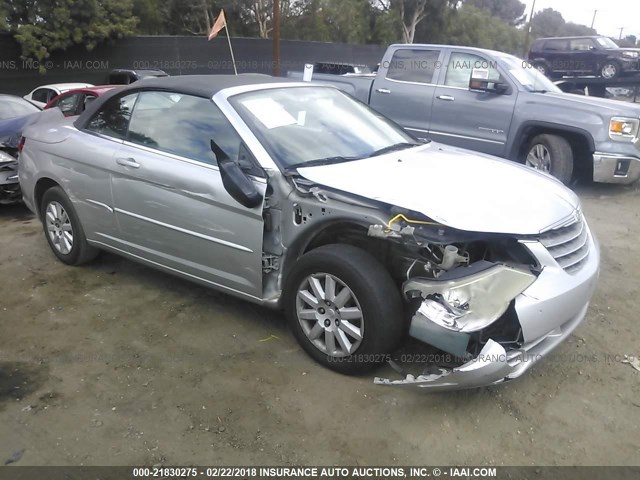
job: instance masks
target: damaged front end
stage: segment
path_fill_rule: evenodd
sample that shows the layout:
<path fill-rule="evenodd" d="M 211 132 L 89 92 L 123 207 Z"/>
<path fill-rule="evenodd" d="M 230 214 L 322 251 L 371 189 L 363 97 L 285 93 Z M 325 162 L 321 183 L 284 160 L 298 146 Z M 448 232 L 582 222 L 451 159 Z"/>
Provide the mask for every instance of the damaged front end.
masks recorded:
<path fill-rule="evenodd" d="M 520 376 L 534 363 L 568 336 L 584 317 L 594 283 L 592 272 L 587 272 L 584 278 L 576 277 L 574 311 L 559 311 L 563 299 L 554 296 L 552 283 L 558 281 L 570 286 L 568 275 L 551 262 L 540 262 L 523 241 L 505 235 L 477 234 L 453 231 L 425 221 L 414 221 L 402 215 L 400 220 L 393 219 L 388 225 L 370 226 L 369 235 L 403 243 L 405 249 L 413 250 L 413 260 L 405 257 L 405 264 L 409 262 L 402 288 L 403 295 L 410 306 L 409 336 L 445 354 L 431 355 L 403 355 L 391 365 L 405 377 L 399 380 L 376 378 L 375 383 L 409 388 L 454 390 L 492 385 Z M 535 338 L 530 335 L 531 327 L 524 331 L 516 306 L 518 298 L 525 298 L 530 303 L 540 300 L 540 312 L 559 315 L 549 322 L 549 331 Z M 536 283 L 545 269 L 545 280 L 551 288 L 548 300 L 526 297 L 525 293 Z M 447 359 L 447 361 L 424 361 L 420 372 L 407 373 L 404 369 L 405 358 L 409 358 L 408 363 L 418 363 L 415 359 Z M 523 310 L 526 322 L 531 317 L 530 310 Z M 594 257 L 596 277 L 598 259 Z"/>

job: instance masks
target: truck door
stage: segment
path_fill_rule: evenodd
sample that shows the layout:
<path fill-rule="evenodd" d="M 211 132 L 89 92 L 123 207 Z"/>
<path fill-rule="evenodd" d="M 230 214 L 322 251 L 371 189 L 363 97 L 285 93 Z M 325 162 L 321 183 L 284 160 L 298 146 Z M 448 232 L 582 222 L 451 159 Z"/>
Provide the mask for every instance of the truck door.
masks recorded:
<path fill-rule="evenodd" d="M 427 138 L 430 124 L 435 82 L 441 63 L 442 50 L 435 48 L 404 47 L 396 50 L 392 54 L 385 57 L 372 87 L 370 102 L 371 107 L 395 121 L 411 133 L 420 138 Z"/>
<path fill-rule="evenodd" d="M 439 142 L 494 155 L 505 156 L 508 136 L 517 97 L 517 90 L 508 78 L 500 73 L 497 62 L 477 53 L 452 50 L 445 68 L 440 74 L 438 85 L 435 91 L 430 130 L 430 137 Z M 490 80 L 510 85 L 509 91 L 503 94 L 473 91 L 468 88 L 473 69 L 487 69 Z"/>

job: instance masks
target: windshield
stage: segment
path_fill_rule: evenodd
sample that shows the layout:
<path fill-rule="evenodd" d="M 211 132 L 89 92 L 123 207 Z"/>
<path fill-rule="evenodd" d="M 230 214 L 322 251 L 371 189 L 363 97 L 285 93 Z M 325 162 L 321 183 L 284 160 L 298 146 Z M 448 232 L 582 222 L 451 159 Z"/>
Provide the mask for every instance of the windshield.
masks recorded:
<path fill-rule="evenodd" d="M 416 145 L 416 140 L 398 126 L 337 89 L 322 87 L 296 87 L 271 89 L 241 94 L 231 98 L 231 103 L 281 168 L 286 169 L 292 166 L 304 166 L 304 163 L 323 159 L 350 160 L 367 157 L 396 145 Z"/>
<path fill-rule="evenodd" d="M 619 48 L 617 44 L 609 38 L 607 37 L 600 37 L 596 39 L 597 41 L 600 45 L 601 46 L 606 49 L 615 49 Z"/>
<path fill-rule="evenodd" d="M 23 99 L 18 97 L 12 97 L 9 96 L 5 97 L 0 97 L 0 120 L 2 120 L 24 116 L 40 111 L 38 107 Z"/>
<path fill-rule="evenodd" d="M 508 55 L 503 55 L 500 59 L 514 78 L 525 88 L 530 92 L 537 91 L 563 93 L 554 83 L 541 73 L 533 66 L 527 62 L 516 57 Z"/>

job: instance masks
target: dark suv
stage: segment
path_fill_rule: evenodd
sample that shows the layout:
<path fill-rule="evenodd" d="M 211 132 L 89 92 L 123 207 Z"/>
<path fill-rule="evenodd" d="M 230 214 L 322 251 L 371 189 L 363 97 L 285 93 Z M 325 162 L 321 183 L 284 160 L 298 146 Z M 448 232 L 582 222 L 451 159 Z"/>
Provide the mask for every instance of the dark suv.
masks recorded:
<path fill-rule="evenodd" d="M 634 48 L 620 48 L 614 41 L 607 37 L 597 36 L 584 36 L 582 37 L 543 38 L 535 40 L 530 50 L 528 59 L 531 64 L 548 77 L 567 75 L 593 75 L 608 79 L 613 79 L 627 72 L 635 72 L 640 71 L 639 59 L 640 49 Z"/>

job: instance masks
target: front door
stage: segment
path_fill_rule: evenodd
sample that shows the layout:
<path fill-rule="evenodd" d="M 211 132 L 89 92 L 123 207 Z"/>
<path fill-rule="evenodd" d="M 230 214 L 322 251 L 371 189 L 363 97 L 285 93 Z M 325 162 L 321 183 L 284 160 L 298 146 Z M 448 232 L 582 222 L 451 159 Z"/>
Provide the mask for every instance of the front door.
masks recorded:
<path fill-rule="evenodd" d="M 223 114 L 210 99 L 168 92 L 141 92 L 132 115 L 127 138 L 116 155 L 117 172 L 112 179 L 116 216 L 130 253 L 158 265 L 210 284 L 253 297 L 262 298 L 262 243 L 263 229 L 262 206 L 251 209 L 245 208 L 232 198 L 225 189 L 210 144 L 211 139 L 232 159 L 237 160 L 243 146 L 241 139 Z M 264 195 L 267 183 L 262 179 L 252 178 L 258 189 Z"/>
<path fill-rule="evenodd" d="M 469 85 L 473 69 L 489 69 L 489 79 L 495 81 L 507 84 L 511 81 L 501 75 L 495 62 L 476 54 L 453 50 L 449 57 L 446 70 L 440 74 L 439 84 L 435 92 L 430 131 L 430 137 L 439 142 L 490 154 L 501 156 L 506 155 L 506 144 L 517 97 L 517 90 L 512 88 L 505 94 L 471 91 Z"/>

